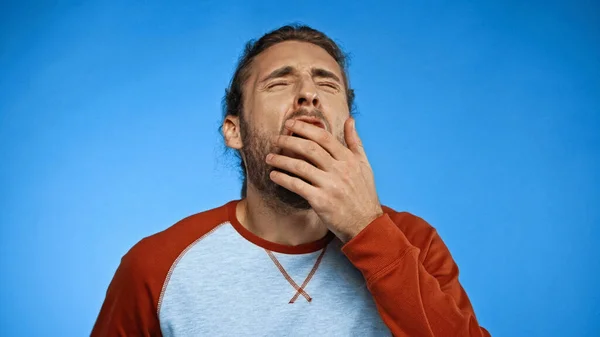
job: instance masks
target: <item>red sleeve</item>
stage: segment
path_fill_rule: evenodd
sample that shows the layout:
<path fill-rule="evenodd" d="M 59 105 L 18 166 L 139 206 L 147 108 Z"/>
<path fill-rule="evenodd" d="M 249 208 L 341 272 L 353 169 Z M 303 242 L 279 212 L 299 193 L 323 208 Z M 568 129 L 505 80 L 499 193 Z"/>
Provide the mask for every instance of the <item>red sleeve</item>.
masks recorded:
<path fill-rule="evenodd" d="M 439 337 L 454 336 L 489 337 L 490 333 L 479 325 L 468 297 L 458 280 L 458 267 L 452 258 L 448 249 L 435 230 L 421 219 L 407 213 L 392 214 L 394 220 L 386 213 L 372 222 L 342 248 L 343 252 L 356 267 L 362 272 L 382 318 L 393 334 L 398 337 Z M 411 243 L 401 228 L 406 228 L 405 232 L 409 232 L 413 243 Z"/>
<path fill-rule="evenodd" d="M 164 285 L 168 282 L 169 272 L 172 266 L 178 257 L 185 249 L 199 238 L 207 234 L 220 224 L 227 220 L 230 213 L 235 214 L 236 200 L 220 207 L 190 216 L 180 221 L 166 230 L 141 240 L 124 256 L 108 288 L 105 299 L 95 324 L 91 333 L 91 337 L 138 336 L 162 336 L 158 315 L 160 304 L 160 299 Z"/>
<path fill-rule="evenodd" d="M 149 275 L 145 269 L 145 263 L 130 251 L 123 258 L 108 288 L 105 300 L 102 306 L 98 317 L 91 333 L 91 337 L 136 336 L 161 336 L 160 328 L 152 289 L 152 285 L 145 276 Z"/>

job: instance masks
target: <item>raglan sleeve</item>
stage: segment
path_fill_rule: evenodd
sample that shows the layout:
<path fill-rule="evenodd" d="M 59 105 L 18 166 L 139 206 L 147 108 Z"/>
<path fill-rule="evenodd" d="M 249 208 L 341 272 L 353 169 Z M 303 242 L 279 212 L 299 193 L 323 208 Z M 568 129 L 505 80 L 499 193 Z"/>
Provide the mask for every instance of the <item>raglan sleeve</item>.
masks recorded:
<path fill-rule="evenodd" d="M 156 310 L 156 298 L 151 276 L 148 269 L 147 262 L 133 248 L 122 259 L 109 286 L 98 316 L 91 333 L 91 337 L 136 336 L 161 336 L 160 327 Z"/>
<path fill-rule="evenodd" d="M 375 301 L 380 315 L 395 337 L 445 337 L 450 336 L 489 337 L 490 333 L 479 325 L 469 299 L 458 279 L 458 268 L 449 251 L 435 229 L 416 216 L 409 214 L 410 220 L 406 220 L 406 216 L 393 218 L 396 214 L 385 213 L 371 223 L 356 236 L 344 245 L 342 250 L 351 262 L 361 271 L 367 282 L 367 286 Z M 395 222 L 408 221 L 413 225 L 423 229 L 420 233 L 422 240 L 418 246 L 413 245 Z"/>

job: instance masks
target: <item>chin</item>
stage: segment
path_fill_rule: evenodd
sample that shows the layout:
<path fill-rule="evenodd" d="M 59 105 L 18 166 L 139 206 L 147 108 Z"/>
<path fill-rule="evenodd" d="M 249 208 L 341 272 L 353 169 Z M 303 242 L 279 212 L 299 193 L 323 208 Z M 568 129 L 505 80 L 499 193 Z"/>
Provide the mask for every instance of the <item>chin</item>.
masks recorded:
<path fill-rule="evenodd" d="M 279 202 L 286 207 L 290 208 L 292 210 L 308 210 L 312 208 L 308 201 L 304 198 L 299 195 L 284 188 L 279 185 L 276 193 L 276 197 Z"/>
<path fill-rule="evenodd" d="M 273 195 L 277 201 L 282 207 L 287 208 L 291 210 L 308 210 L 312 208 L 307 200 L 301 196 L 271 181 L 270 182 L 273 188 L 272 191 L 274 192 Z M 278 171 L 286 174 L 300 179 L 305 180 L 287 171 L 277 170 Z"/>

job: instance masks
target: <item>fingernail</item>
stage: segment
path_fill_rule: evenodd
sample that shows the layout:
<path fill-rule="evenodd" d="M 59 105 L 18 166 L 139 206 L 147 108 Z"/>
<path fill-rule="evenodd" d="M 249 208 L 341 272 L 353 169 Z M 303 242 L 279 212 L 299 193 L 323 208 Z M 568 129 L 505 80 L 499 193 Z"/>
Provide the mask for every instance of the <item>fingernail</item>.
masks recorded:
<path fill-rule="evenodd" d="M 289 121 L 288 119 L 285 123 L 286 126 L 288 127 L 292 127 L 294 125 L 295 121 L 296 120 L 291 119 Z"/>

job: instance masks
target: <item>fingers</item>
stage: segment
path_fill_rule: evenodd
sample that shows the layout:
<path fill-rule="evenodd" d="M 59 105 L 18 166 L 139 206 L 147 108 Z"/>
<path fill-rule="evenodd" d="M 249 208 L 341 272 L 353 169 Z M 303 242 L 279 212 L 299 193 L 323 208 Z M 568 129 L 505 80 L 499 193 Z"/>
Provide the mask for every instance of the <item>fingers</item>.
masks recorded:
<path fill-rule="evenodd" d="M 288 120 L 285 125 L 287 129 L 317 143 L 329 153 L 334 159 L 341 160 L 348 158 L 349 153 L 348 149 L 341 143 L 329 132 L 324 129 L 303 121 L 297 120 Z"/>
<path fill-rule="evenodd" d="M 291 176 L 282 172 L 272 171 L 270 175 L 271 180 L 277 184 L 297 194 L 306 199 L 309 203 L 318 192 L 318 188 L 309 184 L 301 179 L 296 177 Z"/>
<path fill-rule="evenodd" d="M 323 186 L 327 181 L 326 173 L 304 160 L 289 157 L 272 153 L 266 156 L 266 160 L 267 164 L 284 171 L 289 172 L 310 182 L 314 186 Z M 304 184 L 311 185 L 301 180 Z M 284 173 L 286 176 L 291 177 L 290 176 Z"/>
<path fill-rule="evenodd" d="M 288 150 L 301 155 L 322 170 L 327 170 L 331 165 L 332 157 L 325 149 L 315 142 L 313 141 L 292 136 L 276 136 L 275 145 L 280 148 Z"/>
<path fill-rule="evenodd" d="M 349 149 L 354 153 L 362 156 L 366 156 L 366 154 L 361 140 L 356 129 L 355 121 L 352 117 L 347 119 L 344 125 L 344 129 L 345 139 Z"/>

